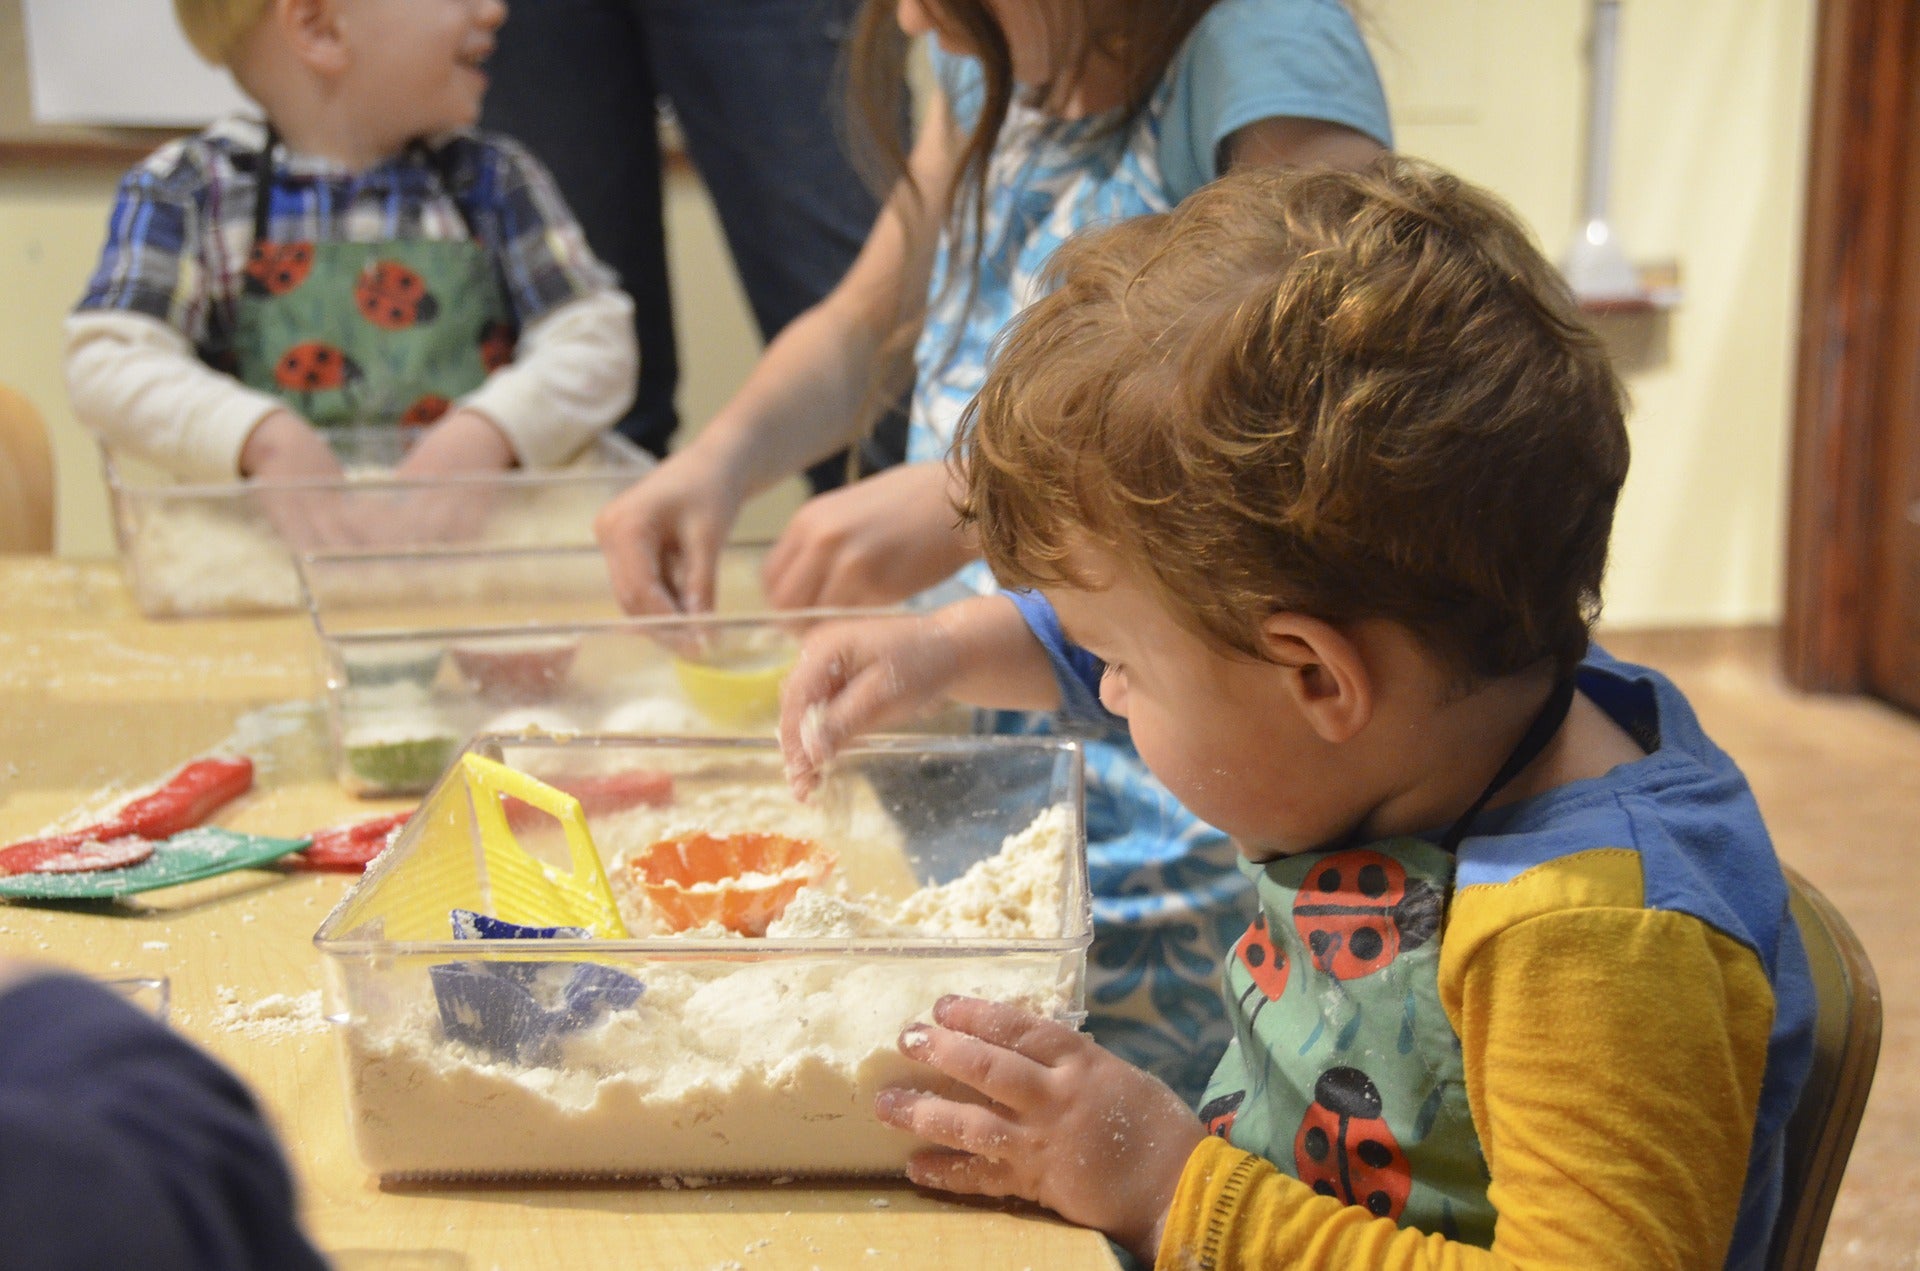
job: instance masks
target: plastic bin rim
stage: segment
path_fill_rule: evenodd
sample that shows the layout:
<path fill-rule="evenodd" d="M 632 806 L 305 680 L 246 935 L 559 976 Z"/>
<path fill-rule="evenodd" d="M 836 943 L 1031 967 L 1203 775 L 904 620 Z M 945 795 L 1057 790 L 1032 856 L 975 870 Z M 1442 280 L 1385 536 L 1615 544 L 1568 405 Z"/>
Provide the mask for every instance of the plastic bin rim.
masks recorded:
<path fill-rule="evenodd" d="M 535 484 L 551 486 L 603 482 L 613 475 L 639 480 L 656 466 L 650 455 L 617 434 L 603 434 L 578 452 L 585 455 L 590 447 L 600 450 L 603 457 L 620 461 L 580 472 L 566 469 L 510 469 L 493 473 L 458 474 L 428 478 L 373 477 L 354 480 L 335 478 L 308 478 L 261 481 L 237 479 L 214 482 L 132 484 L 123 481 L 111 449 L 102 446 L 102 462 L 107 484 L 112 492 L 147 498 L 206 498 L 250 490 L 375 492 L 427 488 L 442 489 L 484 485 L 489 486 Z"/>
<path fill-rule="evenodd" d="M 754 611 L 727 614 L 661 615 L 639 615 L 565 622 L 502 623 L 449 627 L 369 627 L 346 631 L 332 630 L 316 612 L 312 614 L 316 630 L 327 640 L 352 647 L 401 641 L 454 641 L 598 634 L 631 630 L 641 632 L 693 628 L 709 630 L 740 626 L 762 627 L 771 623 L 790 622 L 813 623 L 896 615 L 906 611 L 868 608 L 826 608 Z"/>

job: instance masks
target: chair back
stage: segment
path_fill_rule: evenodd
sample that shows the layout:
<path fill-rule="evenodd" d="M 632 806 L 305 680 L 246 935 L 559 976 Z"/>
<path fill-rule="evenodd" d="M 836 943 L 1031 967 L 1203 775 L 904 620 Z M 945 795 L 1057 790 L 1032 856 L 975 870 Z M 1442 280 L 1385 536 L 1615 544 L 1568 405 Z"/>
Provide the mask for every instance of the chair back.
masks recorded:
<path fill-rule="evenodd" d="M 32 403 L 17 391 L 0 384 L 0 552 L 51 552 L 54 541 L 54 474 L 52 456 L 43 419 Z"/>
<path fill-rule="evenodd" d="M 1805 1087 L 1787 1127 L 1784 1193 L 1766 1264 L 1767 1271 L 1815 1271 L 1827 1225 L 1870 1090 L 1881 1044 L 1882 1006 L 1878 982 L 1858 937 L 1833 905 L 1795 870 L 1785 869 L 1791 893 L 1791 907 L 1806 949 L 1817 1001 L 1813 1060 Z"/>

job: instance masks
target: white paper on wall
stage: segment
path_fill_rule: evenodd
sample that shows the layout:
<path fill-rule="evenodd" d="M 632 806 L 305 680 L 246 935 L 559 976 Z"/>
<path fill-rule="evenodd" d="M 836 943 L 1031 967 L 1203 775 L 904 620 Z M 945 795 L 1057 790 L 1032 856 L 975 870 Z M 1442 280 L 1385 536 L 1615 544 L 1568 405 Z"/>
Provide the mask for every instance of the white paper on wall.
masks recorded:
<path fill-rule="evenodd" d="M 171 5 L 162 0 L 23 0 L 32 114 L 38 123 L 170 127 L 199 127 L 246 104 L 228 74 L 201 61 L 176 27 Z"/>

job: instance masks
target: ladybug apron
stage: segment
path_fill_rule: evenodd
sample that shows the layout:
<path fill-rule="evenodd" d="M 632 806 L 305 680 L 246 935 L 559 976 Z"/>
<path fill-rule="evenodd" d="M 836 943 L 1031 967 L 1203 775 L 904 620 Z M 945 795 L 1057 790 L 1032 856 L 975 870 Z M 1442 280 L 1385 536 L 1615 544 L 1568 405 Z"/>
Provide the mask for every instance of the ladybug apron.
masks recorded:
<path fill-rule="evenodd" d="M 1205 1093 L 1200 1112 L 1207 1129 L 1328 1195 L 1413 1228 L 1483 1247 L 1491 1245 L 1496 1215 L 1485 1194 L 1490 1179 L 1468 1104 L 1460 1042 L 1438 998 L 1440 937 L 1454 873 L 1454 851 L 1485 804 L 1536 757 L 1564 720 L 1574 689 L 1571 679 L 1558 685 L 1492 783 L 1438 843 L 1410 836 L 1241 865 L 1255 883 L 1261 913 L 1235 946 L 1222 983 L 1235 1036 Z"/>
<path fill-rule="evenodd" d="M 316 427 L 368 424 L 430 425 L 496 368 L 512 360 L 515 337 L 512 313 L 490 255 L 472 233 L 463 240 L 398 240 L 368 243 L 329 241 L 272 241 L 267 233 L 276 137 L 270 130 L 259 164 L 253 243 L 236 309 L 233 348 L 235 378 L 280 399 Z M 443 170 L 440 185 L 451 189 Z"/>

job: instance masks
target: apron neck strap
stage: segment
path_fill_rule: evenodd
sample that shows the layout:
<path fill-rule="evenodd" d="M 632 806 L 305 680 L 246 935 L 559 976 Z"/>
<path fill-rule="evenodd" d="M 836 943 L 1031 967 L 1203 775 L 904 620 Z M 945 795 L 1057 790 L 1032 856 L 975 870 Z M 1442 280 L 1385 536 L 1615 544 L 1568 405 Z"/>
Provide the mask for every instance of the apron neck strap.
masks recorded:
<path fill-rule="evenodd" d="M 1543 705 L 1493 778 L 1467 810 L 1452 824 L 1440 844 L 1442 850 L 1452 855 L 1468 833 L 1473 822 L 1491 800 L 1542 753 L 1563 724 L 1569 712 L 1576 687 L 1574 678 L 1570 675 L 1556 681 Z"/>
<path fill-rule="evenodd" d="M 281 140 L 276 128 L 268 121 L 262 147 L 256 163 L 256 189 L 253 222 L 253 243 L 269 242 L 268 233 L 274 176 L 274 152 Z M 452 157 L 445 147 L 437 151 L 420 140 L 414 140 L 409 148 L 418 152 L 432 170 L 442 192 L 453 205 L 468 233 L 468 237 L 477 241 L 474 225 L 466 207 L 454 192 Z"/>
<path fill-rule="evenodd" d="M 268 227 L 274 174 L 273 155 L 280 139 L 274 126 L 269 121 L 265 128 L 264 140 L 256 164 L 255 201 L 253 224 L 253 242 L 257 244 L 268 241 Z"/>

